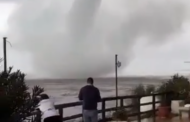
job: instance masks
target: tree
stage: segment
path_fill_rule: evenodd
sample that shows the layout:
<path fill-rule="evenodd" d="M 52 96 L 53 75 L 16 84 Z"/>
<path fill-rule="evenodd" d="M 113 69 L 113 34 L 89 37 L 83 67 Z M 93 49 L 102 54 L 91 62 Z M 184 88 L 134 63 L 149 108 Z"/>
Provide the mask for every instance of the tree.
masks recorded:
<path fill-rule="evenodd" d="M 29 117 L 33 111 L 34 111 L 37 106 L 38 102 L 36 98 L 36 97 L 44 91 L 44 89 L 38 86 L 34 86 L 31 93 L 28 91 L 29 89 L 25 82 L 25 74 L 23 73 L 19 70 L 15 72 L 12 72 L 12 68 L 11 66 L 7 72 L 0 72 L 0 116 L 0 121 L 5 122 L 22 122 L 26 119 L 30 119 L 30 117 Z"/>

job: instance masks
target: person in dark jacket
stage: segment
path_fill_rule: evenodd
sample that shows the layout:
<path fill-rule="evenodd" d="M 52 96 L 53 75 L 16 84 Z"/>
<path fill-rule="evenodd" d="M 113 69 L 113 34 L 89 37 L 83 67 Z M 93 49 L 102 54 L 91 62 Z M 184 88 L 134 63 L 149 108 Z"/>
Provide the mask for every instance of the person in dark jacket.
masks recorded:
<path fill-rule="evenodd" d="M 81 88 L 79 94 L 79 101 L 80 99 L 83 103 L 83 118 L 84 122 L 98 122 L 98 119 L 97 104 L 100 100 L 101 102 L 101 98 L 100 94 L 99 89 L 94 86 L 93 83 L 93 77 L 92 79 L 91 77 L 87 79 L 87 85 Z"/>

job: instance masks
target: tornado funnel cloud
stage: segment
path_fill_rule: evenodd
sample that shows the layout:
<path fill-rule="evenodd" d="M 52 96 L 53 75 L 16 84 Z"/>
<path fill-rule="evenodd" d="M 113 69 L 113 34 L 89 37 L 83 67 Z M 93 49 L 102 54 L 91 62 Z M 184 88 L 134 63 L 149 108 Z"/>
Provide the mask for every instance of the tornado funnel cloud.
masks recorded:
<path fill-rule="evenodd" d="M 120 70 L 128 66 L 134 56 L 133 52 L 133 48 L 137 42 L 140 36 L 147 37 L 148 41 L 147 46 L 150 44 L 161 45 L 168 41 L 167 38 L 174 34 L 179 33 L 182 27 L 183 23 L 188 21 L 189 11 L 189 2 L 186 0 L 144 0 L 146 1 L 136 0 L 131 1 L 129 0 L 42 0 L 40 2 L 35 0 L 31 1 L 20 1 L 18 7 L 12 15 L 10 16 L 8 24 L 9 28 L 8 33 L 9 37 L 15 40 L 14 47 L 19 51 L 31 53 L 33 71 L 38 75 L 42 77 L 61 78 L 80 78 L 105 76 L 107 74 L 114 73 L 114 55 L 119 54 L 119 59 L 122 63 Z"/>
<path fill-rule="evenodd" d="M 71 9 L 69 13 L 69 25 L 71 36 L 76 40 L 75 38 L 77 38 L 78 41 L 81 41 L 85 39 L 86 35 L 87 35 L 89 30 L 92 28 L 93 24 L 97 11 L 100 6 L 101 2 L 101 0 L 90 0 L 92 1 L 86 0 L 75 0 Z"/>

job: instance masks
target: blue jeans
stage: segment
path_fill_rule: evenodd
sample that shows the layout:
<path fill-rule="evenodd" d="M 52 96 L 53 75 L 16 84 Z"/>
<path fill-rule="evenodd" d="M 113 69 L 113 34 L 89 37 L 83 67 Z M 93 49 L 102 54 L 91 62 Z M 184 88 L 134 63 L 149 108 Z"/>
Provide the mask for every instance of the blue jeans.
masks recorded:
<path fill-rule="evenodd" d="M 84 122 L 98 122 L 98 114 L 97 110 L 83 110 L 83 118 Z"/>

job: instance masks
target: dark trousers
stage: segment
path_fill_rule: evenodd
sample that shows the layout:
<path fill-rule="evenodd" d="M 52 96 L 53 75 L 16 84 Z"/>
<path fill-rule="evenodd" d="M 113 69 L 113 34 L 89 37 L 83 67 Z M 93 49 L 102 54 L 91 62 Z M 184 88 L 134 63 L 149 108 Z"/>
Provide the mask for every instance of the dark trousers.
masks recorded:
<path fill-rule="evenodd" d="M 44 122 L 62 122 L 62 118 L 59 116 L 50 116 L 52 117 L 48 117 L 44 119 Z"/>

